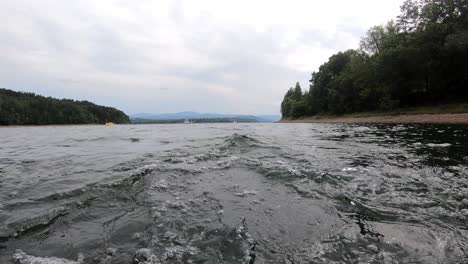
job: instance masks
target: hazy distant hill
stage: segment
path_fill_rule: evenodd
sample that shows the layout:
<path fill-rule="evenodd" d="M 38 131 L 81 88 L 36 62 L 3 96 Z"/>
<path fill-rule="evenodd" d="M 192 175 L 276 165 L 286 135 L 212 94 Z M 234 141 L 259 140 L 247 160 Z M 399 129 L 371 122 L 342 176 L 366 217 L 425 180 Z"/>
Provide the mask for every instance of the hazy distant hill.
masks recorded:
<path fill-rule="evenodd" d="M 200 113 L 188 111 L 187 112 L 171 113 L 159 114 L 139 113 L 131 115 L 130 116 L 131 119 L 136 119 L 159 120 L 169 120 L 192 119 L 210 119 L 227 118 L 252 119 L 258 122 L 273 122 L 278 121 L 281 117 L 278 115 L 260 115 L 256 116 L 252 115 L 227 114 L 209 113 Z"/>
<path fill-rule="evenodd" d="M 198 118 L 186 119 L 145 119 L 139 118 L 131 119 L 132 124 L 170 124 L 187 123 L 185 122 L 194 123 L 258 123 L 259 121 L 258 120 L 254 118 L 249 118 L 235 117 L 231 118 L 228 117 L 224 118 L 204 118 L 196 119 Z"/>
<path fill-rule="evenodd" d="M 66 99 L 58 99 L 36 95 L 33 93 L 18 92 L 0 88 L 0 125 L 36 125 L 59 124 L 103 124 L 107 122 L 120 123 L 130 123 L 129 117 L 123 112 L 115 108 L 97 105 L 87 101 L 78 101 Z"/>
<path fill-rule="evenodd" d="M 261 122 L 275 122 L 280 120 L 281 118 L 281 116 L 279 115 L 260 115 L 258 116 L 254 116 Z"/>

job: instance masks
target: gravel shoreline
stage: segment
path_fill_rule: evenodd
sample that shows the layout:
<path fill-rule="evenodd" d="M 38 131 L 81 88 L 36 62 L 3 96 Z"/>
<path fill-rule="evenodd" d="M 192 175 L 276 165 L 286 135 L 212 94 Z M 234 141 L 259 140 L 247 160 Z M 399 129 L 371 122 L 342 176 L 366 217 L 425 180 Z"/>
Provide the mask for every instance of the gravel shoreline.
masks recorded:
<path fill-rule="evenodd" d="M 468 113 L 464 113 L 460 114 L 426 114 L 406 115 L 384 116 L 362 117 L 347 117 L 325 118 L 307 118 L 295 120 L 280 120 L 279 123 L 356 123 L 363 124 L 368 123 L 373 124 L 377 124 L 381 123 L 386 124 L 468 124 Z"/>

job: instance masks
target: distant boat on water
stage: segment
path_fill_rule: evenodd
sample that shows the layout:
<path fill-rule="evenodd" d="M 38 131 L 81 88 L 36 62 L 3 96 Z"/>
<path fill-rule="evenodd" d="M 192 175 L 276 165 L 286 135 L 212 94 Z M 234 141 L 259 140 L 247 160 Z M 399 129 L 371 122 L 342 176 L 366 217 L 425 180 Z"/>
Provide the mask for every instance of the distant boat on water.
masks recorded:
<path fill-rule="evenodd" d="M 190 124 L 192 122 L 187 119 L 185 119 L 184 124 Z"/>
<path fill-rule="evenodd" d="M 107 126 L 111 126 L 115 124 L 112 122 L 106 122 L 105 125 Z"/>

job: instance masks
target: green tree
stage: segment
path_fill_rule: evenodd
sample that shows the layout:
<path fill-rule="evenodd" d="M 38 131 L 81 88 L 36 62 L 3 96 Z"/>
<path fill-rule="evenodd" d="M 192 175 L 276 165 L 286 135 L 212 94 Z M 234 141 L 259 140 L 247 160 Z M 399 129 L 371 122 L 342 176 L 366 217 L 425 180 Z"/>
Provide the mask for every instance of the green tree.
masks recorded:
<path fill-rule="evenodd" d="M 282 115 L 295 118 L 305 115 L 314 115 L 324 113 L 338 114 L 363 111 L 388 110 L 404 107 L 468 101 L 468 90 L 465 86 L 468 82 L 468 0 L 409 0 L 403 3 L 397 22 L 391 21 L 385 25 L 372 27 L 362 39 L 359 50 L 350 50 L 334 54 L 312 74 L 308 93 L 302 93 L 297 86 L 289 90 L 283 101 L 282 108 Z"/>
<path fill-rule="evenodd" d="M 85 101 L 78 101 L 63 99 L 61 100 L 48 97 L 39 96 L 31 93 L 25 93 L 4 89 L 0 89 L 0 125 L 32 125 L 55 124 L 95 124 L 108 122 L 121 123 L 129 123 L 129 118 L 121 111 L 114 108 L 101 106 Z"/>

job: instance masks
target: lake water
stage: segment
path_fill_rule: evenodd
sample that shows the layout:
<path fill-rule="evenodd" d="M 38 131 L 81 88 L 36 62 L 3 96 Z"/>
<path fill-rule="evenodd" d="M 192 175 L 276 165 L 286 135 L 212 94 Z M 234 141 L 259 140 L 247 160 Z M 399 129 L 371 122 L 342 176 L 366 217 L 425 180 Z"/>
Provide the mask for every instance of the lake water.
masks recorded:
<path fill-rule="evenodd" d="M 468 126 L 400 125 L 290 124 L 181 124 L 167 125 L 0 127 L 0 263 L 144 263 L 453 263 L 468 263 Z"/>

